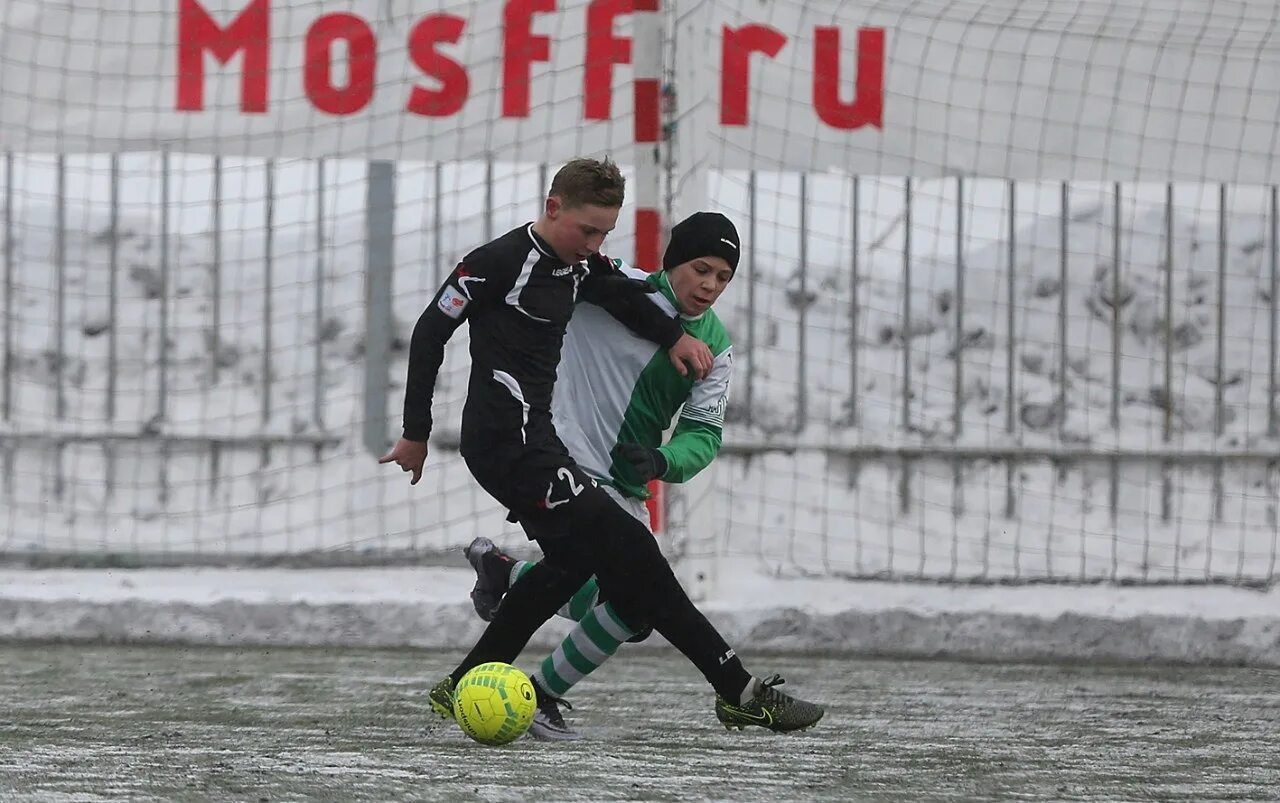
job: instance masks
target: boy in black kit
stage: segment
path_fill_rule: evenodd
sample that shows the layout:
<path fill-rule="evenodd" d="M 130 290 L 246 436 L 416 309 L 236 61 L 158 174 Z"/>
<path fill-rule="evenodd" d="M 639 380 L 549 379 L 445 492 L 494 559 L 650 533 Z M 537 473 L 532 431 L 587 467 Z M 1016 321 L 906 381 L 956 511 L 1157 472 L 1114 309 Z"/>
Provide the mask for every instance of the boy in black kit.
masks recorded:
<path fill-rule="evenodd" d="M 578 299 L 599 304 L 637 334 L 665 347 L 676 368 L 703 376 L 713 363 L 709 349 L 643 296 L 650 286 L 626 277 L 598 254 L 604 238 L 614 226 L 623 201 L 624 181 L 616 164 L 581 158 L 566 164 L 554 177 L 542 216 L 469 253 L 445 282 L 416 324 L 411 343 L 402 438 L 380 462 L 395 462 L 419 481 L 431 428 L 431 398 L 446 342 L 463 320 L 470 320 L 472 369 L 463 413 L 460 452 L 473 476 L 540 545 L 545 557 L 536 570 L 544 576 L 514 585 L 497 616 L 460 666 L 431 691 L 433 709 L 452 717 L 452 688 L 468 669 L 488 661 L 512 662 L 535 631 L 592 575 L 622 618 L 637 630 L 651 625 L 698 667 L 717 692 L 716 713 L 726 725 L 760 725 L 778 731 L 812 726 L 823 714 L 821 707 L 786 696 L 775 688 L 780 679 L 756 680 L 686 595 L 650 533 L 618 505 L 571 458 L 552 426 L 551 397 L 566 327 Z"/>

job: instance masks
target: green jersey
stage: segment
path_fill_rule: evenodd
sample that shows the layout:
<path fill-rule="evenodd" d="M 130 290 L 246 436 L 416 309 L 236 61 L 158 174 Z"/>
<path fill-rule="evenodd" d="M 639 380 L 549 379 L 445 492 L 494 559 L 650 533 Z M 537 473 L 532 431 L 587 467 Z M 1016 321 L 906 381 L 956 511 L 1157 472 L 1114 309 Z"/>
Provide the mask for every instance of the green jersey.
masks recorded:
<path fill-rule="evenodd" d="M 660 480 L 683 483 L 711 463 L 720 449 L 732 364 L 732 350 L 729 335 L 713 309 L 695 317 L 679 314 L 666 273 L 647 274 L 616 259 L 615 264 L 629 276 L 646 280 L 658 289 L 648 298 L 673 317 L 678 316 L 685 331 L 707 344 L 715 358 L 712 370 L 701 380 L 679 375 L 664 350 L 630 332 L 606 311 L 591 304 L 578 305 L 567 328 L 552 403 L 555 430 L 577 463 L 596 480 L 615 486 L 623 495 L 644 499 L 650 494 L 626 461 L 614 460 L 613 449 L 619 442 L 659 447 L 669 466 Z M 663 445 L 662 437 L 678 413 L 679 419 L 670 440 Z"/>

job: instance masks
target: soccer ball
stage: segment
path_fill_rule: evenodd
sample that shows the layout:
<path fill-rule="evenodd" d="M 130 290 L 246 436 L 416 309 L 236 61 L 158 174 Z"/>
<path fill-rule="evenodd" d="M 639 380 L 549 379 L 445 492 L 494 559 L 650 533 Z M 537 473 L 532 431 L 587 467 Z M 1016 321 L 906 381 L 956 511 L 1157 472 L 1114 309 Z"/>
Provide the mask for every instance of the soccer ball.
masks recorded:
<path fill-rule="evenodd" d="M 456 720 L 464 732 L 474 740 L 487 745 L 502 745 L 515 740 L 525 733 L 531 725 L 536 708 L 536 695 L 528 676 L 514 666 L 499 662 L 490 662 L 475 667 L 466 673 L 458 683 L 454 695 L 454 712 Z"/>

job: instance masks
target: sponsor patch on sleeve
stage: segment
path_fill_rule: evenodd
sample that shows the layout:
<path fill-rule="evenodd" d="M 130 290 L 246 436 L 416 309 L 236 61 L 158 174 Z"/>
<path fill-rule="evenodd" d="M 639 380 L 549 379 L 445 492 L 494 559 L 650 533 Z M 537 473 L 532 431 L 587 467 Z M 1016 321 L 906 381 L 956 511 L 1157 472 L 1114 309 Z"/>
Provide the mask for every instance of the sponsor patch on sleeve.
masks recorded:
<path fill-rule="evenodd" d="M 455 319 L 459 318 L 462 314 L 469 301 L 465 295 L 451 285 L 446 285 L 437 303 L 437 307 L 446 315 Z"/>

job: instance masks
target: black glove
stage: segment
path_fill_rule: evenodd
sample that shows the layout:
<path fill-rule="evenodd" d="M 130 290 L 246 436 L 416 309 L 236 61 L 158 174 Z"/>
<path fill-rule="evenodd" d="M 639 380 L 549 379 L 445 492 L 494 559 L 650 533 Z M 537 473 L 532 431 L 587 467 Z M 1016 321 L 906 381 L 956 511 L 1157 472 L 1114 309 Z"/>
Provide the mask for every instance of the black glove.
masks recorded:
<path fill-rule="evenodd" d="M 620 443 L 616 448 L 617 455 L 631 465 L 641 481 L 646 482 L 664 475 L 669 467 L 665 457 L 658 449 L 631 443 Z"/>

